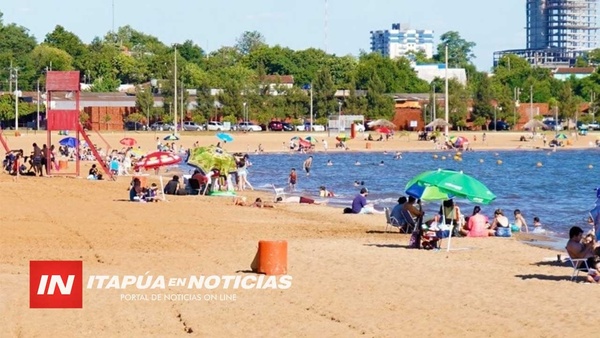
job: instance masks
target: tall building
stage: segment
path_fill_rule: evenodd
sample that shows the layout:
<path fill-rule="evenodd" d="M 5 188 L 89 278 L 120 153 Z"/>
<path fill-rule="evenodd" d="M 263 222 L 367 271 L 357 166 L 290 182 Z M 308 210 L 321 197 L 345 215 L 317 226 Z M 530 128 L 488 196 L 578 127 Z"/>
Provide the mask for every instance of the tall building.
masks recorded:
<path fill-rule="evenodd" d="M 392 24 L 392 30 L 385 30 L 371 31 L 371 51 L 380 53 L 381 55 L 389 57 L 393 59 L 406 55 L 409 51 L 423 51 L 428 58 L 432 58 L 433 54 L 433 30 L 421 30 L 411 29 L 400 24 Z"/>
<path fill-rule="evenodd" d="M 598 47 L 598 15 L 597 10 L 598 0 L 526 0 L 526 49 L 511 50 L 494 52 L 494 66 L 504 54 L 516 54 L 525 58 L 532 64 L 542 66 L 572 65 L 579 56 Z"/>

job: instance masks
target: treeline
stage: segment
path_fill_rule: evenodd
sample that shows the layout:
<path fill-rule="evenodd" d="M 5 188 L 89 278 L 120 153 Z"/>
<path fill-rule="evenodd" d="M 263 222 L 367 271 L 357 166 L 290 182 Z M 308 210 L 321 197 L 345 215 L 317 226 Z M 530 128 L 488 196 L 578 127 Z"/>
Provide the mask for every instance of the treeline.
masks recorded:
<path fill-rule="evenodd" d="M 138 103 L 141 113 L 131 119 L 143 119 L 148 115 L 167 121 L 171 121 L 174 81 L 174 53 L 177 53 L 177 79 L 179 88 L 196 89 L 198 106 L 191 116 L 196 122 L 202 122 L 218 114 L 231 121 L 242 119 L 246 102 L 250 119 L 265 122 L 273 118 L 302 118 L 308 115 L 310 103 L 307 87 L 312 86 L 315 117 L 321 121 L 339 109 L 339 99 L 334 96 L 336 90 L 347 90 L 348 96 L 340 102 L 345 114 L 362 114 L 369 118 L 392 118 L 394 104 L 391 93 L 428 93 L 434 88 L 440 94 L 444 89 L 443 79 L 435 79 L 432 84 L 419 79 L 406 58 L 392 60 L 373 53 L 361 52 L 359 56 L 336 56 L 314 48 L 296 51 L 279 45 L 269 46 L 259 32 L 244 32 L 237 40 L 236 46 L 223 47 L 209 54 L 191 40 L 167 46 L 157 38 L 126 26 L 85 43 L 78 36 L 58 25 L 39 42 L 26 28 L 13 23 L 4 23 L 0 12 L 0 91 L 9 91 L 9 74 L 18 75 L 19 90 L 35 90 L 39 81 L 43 90 L 46 70 L 80 70 L 82 82 L 92 84 L 92 91 L 104 92 L 115 91 L 120 84 L 143 85 L 156 78 L 157 86 L 153 89 L 165 97 L 165 107 L 152 109 L 150 87 L 139 90 Z M 579 103 L 591 100 L 600 90 L 600 75 L 596 72 L 587 78 L 562 81 L 554 79 L 551 70 L 531 66 L 524 60 L 513 55 L 505 56 L 492 74 L 478 71 L 472 63 L 474 43 L 463 40 L 459 33 L 451 31 L 441 35 L 437 53 L 430 61 L 420 52 L 411 56 L 418 62 L 438 62 L 445 60 L 444 45 L 448 45 L 449 67 L 461 67 L 467 70 L 468 83 L 465 87 L 456 81 L 450 80 L 449 116 L 455 126 L 464 126 L 469 103 L 472 99 L 474 124 L 482 126 L 496 114 L 511 123 L 516 100 L 528 102 L 532 93 L 534 102 L 549 102 L 563 118 L 575 116 Z M 275 88 L 281 95 L 271 95 L 264 75 L 293 75 L 295 84 L 292 88 Z M 0 119 L 14 118 L 14 102 L 12 97 L 1 97 L 0 102 Z M 593 64 L 600 60 L 600 52 L 594 51 L 578 61 L 578 66 Z M 20 116 L 35 111 L 33 107 L 22 107 Z M 213 97 L 210 89 L 222 89 Z M 445 113 L 442 105 L 437 108 L 438 113 Z M 429 108 L 425 115 L 430 119 Z"/>

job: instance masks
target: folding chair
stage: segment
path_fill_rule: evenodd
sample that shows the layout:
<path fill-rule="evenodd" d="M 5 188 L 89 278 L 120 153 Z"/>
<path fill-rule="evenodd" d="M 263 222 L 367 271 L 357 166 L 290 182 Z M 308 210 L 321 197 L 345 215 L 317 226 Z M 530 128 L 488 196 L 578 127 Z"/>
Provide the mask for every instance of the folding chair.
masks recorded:
<path fill-rule="evenodd" d="M 280 196 L 282 199 L 285 198 L 286 194 L 284 190 L 284 188 L 278 188 L 273 184 L 272 183 L 272 187 L 274 191 L 275 197 L 274 196 L 274 201 L 278 201 L 277 200 Z"/>
<path fill-rule="evenodd" d="M 207 190 L 208 184 L 203 184 L 205 185 L 201 186 L 198 180 L 190 178 L 188 181 L 193 196 L 194 195 L 205 195 Z"/>
<path fill-rule="evenodd" d="M 386 207 L 384 210 L 386 218 L 386 226 L 384 231 L 388 233 L 388 228 L 393 227 L 397 227 L 399 230 L 399 232 L 402 232 L 402 228 L 403 224 L 401 224 L 399 220 L 392 216 L 391 215 L 390 209 Z"/>
<path fill-rule="evenodd" d="M 407 210 L 402 209 L 401 214 L 402 218 L 401 223 L 406 226 L 405 231 L 405 233 L 412 233 L 417 227 L 415 220 L 412 216 L 408 210 Z"/>
<path fill-rule="evenodd" d="M 568 253 L 567 252 L 568 259 L 571 263 L 573 268 L 572 276 L 571 277 L 571 281 L 575 281 L 578 276 L 579 272 L 582 272 L 587 273 L 590 269 L 589 265 L 588 267 L 587 259 L 585 258 L 572 259 Z"/>

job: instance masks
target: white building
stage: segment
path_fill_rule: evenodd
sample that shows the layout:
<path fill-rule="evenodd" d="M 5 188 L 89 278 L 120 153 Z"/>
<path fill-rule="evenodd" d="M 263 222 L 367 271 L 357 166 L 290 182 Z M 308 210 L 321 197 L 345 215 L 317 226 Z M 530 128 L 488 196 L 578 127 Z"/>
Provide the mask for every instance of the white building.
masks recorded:
<path fill-rule="evenodd" d="M 392 30 L 385 30 L 371 31 L 371 52 L 377 52 L 393 59 L 406 55 L 410 51 L 416 52 L 423 51 L 428 58 L 432 58 L 434 49 L 433 40 L 433 30 L 421 30 L 411 29 L 398 23 L 392 25 Z"/>
<path fill-rule="evenodd" d="M 435 79 L 435 77 L 445 79 L 446 73 L 445 64 L 426 64 L 424 65 L 413 65 L 413 68 L 417 74 L 417 77 L 429 83 Z M 460 84 L 466 85 L 467 79 L 466 70 L 463 68 L 448 68 L 448 79 L 455 78 Z"/>

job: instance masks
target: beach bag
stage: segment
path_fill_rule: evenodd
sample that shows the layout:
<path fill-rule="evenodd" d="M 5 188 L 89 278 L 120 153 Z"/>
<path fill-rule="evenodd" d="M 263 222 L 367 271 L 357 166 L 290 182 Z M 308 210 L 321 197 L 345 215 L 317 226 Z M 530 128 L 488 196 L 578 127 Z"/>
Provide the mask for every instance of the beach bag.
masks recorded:
<path fill-rule="evenodd" d="M 411 248 L 416 249 L 420 249 L 421 247 L 421 235 L 420 231 L 416 230 L 414 231 L 413 231 L 410 238 L 408 247 Z"/>
<path fill-rule="evenodd" d="M 495 236 L 500 237 L 511 237 L 511 228 L 509 227 L 499 227 L 496 229 Z"/>

